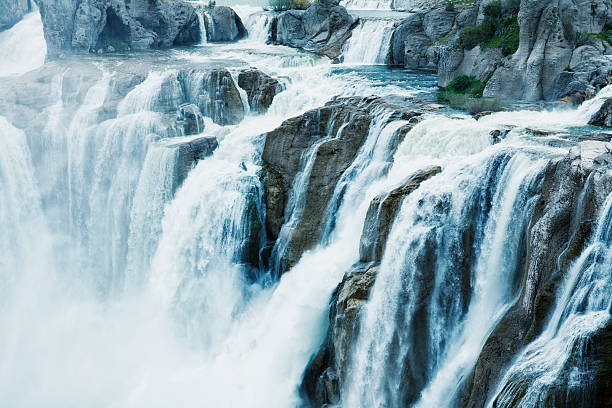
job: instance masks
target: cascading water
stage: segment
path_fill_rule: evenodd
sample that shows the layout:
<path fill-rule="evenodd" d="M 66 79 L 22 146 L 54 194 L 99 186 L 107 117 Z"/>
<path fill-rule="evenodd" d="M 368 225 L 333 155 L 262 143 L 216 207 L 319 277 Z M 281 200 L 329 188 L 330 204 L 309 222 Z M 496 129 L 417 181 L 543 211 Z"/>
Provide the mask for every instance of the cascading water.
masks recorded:
<path fill-rule="evenodd" d="M 571 267 L 559 291 L 556 304 L 551 317 L 543 333 L 524 349 L 508 369 L 505 377 L 501 380 L 494 398 L 488 405 L 494 407 L 540 407 L 555 401 L 555 395 L 559 395 L 563 402 L 571 389 L 587 390 L 595 374 L 587 368 L 590 357 L 588 354 L 590 337 L 611 321 L 612 303 L 612 225 L 612 194 L 607 198 L 596 222 L 593 237 L 590 243 Z M 591 395 L 580 392 L 581 400 L 573 403 L 589 406 Z"/>
<path fill-rule="evenodd" d="M 351 36 L 343 48 L 344 62 L 348 64 L 364 64 L 368 65 L 381 64 L 385 64 L 389 55 L 389 51 L 391 44 L 391 39 L 393 32 L 394 20 L 361 19 L 360 23 L 353 31 Z"/>
<path fill-rule="evenodd" d="M 342 0 L 340 3 L 342 6 L 348 9 L 365 10 L 390 10 L 392 7 L 392 0 Z"/>
<path fill-rule="evenodd" d="M 43 33 L 43 29 L 40 15 L 38 11 L 34 11 L 25 16 L 23 19 L 10 29 L 0 33 L 0 60 L 3 62 L 0 65 L 0 77 L 7 76 L 19 75 L 37 68 L 44 63 L 46 55 L 46 45 Z"/>
<path fill-rule="evenodd" d="M 607 91 L 578 110 L 561 113 L 499 113 L 477 120 L 440 114 L 424 119 L 404 136 L 403 127 L 414 124 L 386 105 L 374 108 L 362 144 L 339 178 L 321 221 L 321 240 L 280 277 L 262 267 L 262 255 L 251 247 L 263 234 L 262 152 L 266 134 L 288 118 L 323 105 L 333 96 L 372 95 L 415 96 L 417 86 L 403 88 L 350 72 L 336 71 L 326 62 L 304 53 L 263 45 L 271 18 L 250 6 L 238 11 L 249 26 L 250 38 L 234 44 L 199 47 L 168 52 L 180 62 L 167 68 L 160 62 L 125 79 L 116 65 L 95 61 L 96 68 L 64 67 L 48 77 L 51 103 L 39 112 L 43 125 L 17 129 L 11 116 L 0 117 L 0 226 L 0 294 L 0 401 L 7 406 L 91 406 L 95 407 L 216 406 L 288 407 L 302 404 L 297 389 L 305 367 L 324 337 L 331 295 L 345 273 L 359 260 L 360 239 L 370 202 L 425 167 L 440 164 L 444 169 L 407 197 L 395 221 L 352 355 L 350 373 L 342 391 L 343 406 L 448 406 L 461 381 L 469 373 L 489 332 L 516 296 L 516 271 L 545 165 L 568 150 L 522 138 L 521 130 L 513 130 L 501 144 L 490 147 L 490 132 L 504 124 L 562 129 L 586 124 L 585 118 L 600 106 Z M 577 341 L 600 329 L 609 317 L 610 219 L 612 200 L 608 198 L 589 247 L 574 264 L 546 330 L 514 362 L 499 387 L 495 402 L 507 406 L 519 372 L 533 380 L 554 376 Z M 206 97 L 238 83 L 236 73 L 247 64 L 281 79 L 284 88 L 264 115 L 251 115 L 247 90 L 236 89 L 237 110 L 245 115 L 241 123 L 223 126 L 225 101 Z M 364 19 L 344 51 L 347 64 L 383 64 L 388 54 L 392 21 Z M 307 186 L 322 144 L 315 142 L 303 155 L 292 189 L 276 251 L 281 256 L 292 226 L 301 218 Z M 195 135 L 185 136 L 175 120 L 175 109 L 187 100 L 208 116 Z M 183 164 L 185 145 L 203 138 L 214 138 L 219 144 L 211 156 Z M 535 407 L 545 385 L 534 380 L 520 404 Z M 211 72 L 199 66 L 239 61 L 216 83 Z M 340 136 L 356 118 L 349 115 L 336 131 L 318 135 L 324 143 Z M 40 18 L 26 17 L 28 37 L 38 40 Z M 32 65 L 19 63 L 11 75 L 35 68 L 43 62 L 32 59 Z M 6 44 L 7 32 L 0 34 L 0 50 Z M 180 71 L 183 63 L 196 68 Z M 377 8 L 385 2 L 361 6 Z"/>

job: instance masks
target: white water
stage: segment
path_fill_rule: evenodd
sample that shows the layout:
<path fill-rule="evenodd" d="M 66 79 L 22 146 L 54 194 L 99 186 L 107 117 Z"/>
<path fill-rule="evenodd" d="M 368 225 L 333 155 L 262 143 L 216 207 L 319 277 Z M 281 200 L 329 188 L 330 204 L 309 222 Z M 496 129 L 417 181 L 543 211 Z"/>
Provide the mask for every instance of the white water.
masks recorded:
<path fill-rule="evenodd" d="M 391 10 L 392 0 L 341 0 L 340 5 L 348 9 L 363 10 Z"/>
<path fill-rule="evenodd" d="M 35 11 L 27 15 L 19 22 L 11 28 L 0 33 L 0 77 L 19 75 L 35 69 L 39 67 L 44 63 L 46 55 L 46 43 L 44 39 L 41 18 L 39 12 Z"/>
<path fill-rule="evenodd" d="M 385 64 L 388 57 L 393 31 L 394 20 L 362 19 L 357 27 L 353 30 L 352 34 L 343 47 L 344 63 L 349 64 L 364 64 L 368 65 Z"/>

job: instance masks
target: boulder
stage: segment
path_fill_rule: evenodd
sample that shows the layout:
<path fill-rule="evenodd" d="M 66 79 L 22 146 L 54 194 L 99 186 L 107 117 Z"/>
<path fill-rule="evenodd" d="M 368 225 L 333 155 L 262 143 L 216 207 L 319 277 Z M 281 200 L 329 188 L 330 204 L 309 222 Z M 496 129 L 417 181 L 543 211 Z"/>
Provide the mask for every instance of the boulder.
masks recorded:
<path fill-rule="evenodd" d="M 340 6 L 335 1 L 315 3 L 305 10 L 291 10 L 281 13 L 270 26 L 270 32 L 269 37 L 272 43 L 316 52 L 331 58 L 340 56 L 342 44 L 349 38 L 356 22 L 349 14 L 345 8 Z"/>
<path fill-rule="evenodd" d="M 28 13 L 32 10 L 30 0 L 3 0 L 0 3 L 0 31 L 8 29 L 18 22 Z"/>
<path fill-rule="evenodd" d="M 284 89 L 284 86 L 276 79 L 256 69 L 242 70 L 238 75 L 238 86 L 246 91 L 251 112 L 262 113 L 266 111 L 272 103 L 275 96 Z"/>
<path fill-rule="evenodd" d="M 232 42 L 246 37 L 248 33 L 242 21 L 235 11 L 229 7 L 225 6 L 216 6 L 212 7 L 206 7 L 204 10 L 204 20 L 206 31 L 207 41 L 212 42 Z"/>
<path fill-rule="evenodd" d="M 588 123 L 591 125 L 597 126 L 608 127 L 612 127 L 612 98 L 607 98 L 598 111 L 598 112 L 594 114 Z"/>
<path fill-rule="evenodd" d="M 218 146 L 218 143 L 215 137 L 202 137 L 185 142 L 181 142 L 167 146 L 178 150 L 178 156 L 175 163 L 175 175 L 173 189 L 174 192 L 180 187 L 191 169 L 196 165 L 198 161 L 210 156 Z"/>
<path fill-rule="evenodd" d="M 177 123 L 183 126 L 184 134 L 187 135 L 192 135 L 202 133 L 204 129 L 204 119 L 198 107 L 194 104 L 187 103 L 179 106 L 177 114 Z"/>
<path fill-rule="evenodd" d="M 40 10 L 48 52 L 48 57 L 52 59 L 69 52 L 78 51 L 92 52 L 123 51 L 130 49 L 165 48 L 175 45 L 193 44 L 199 42 L 200 32 L 198 20 L 194 7 L 188 3 L 180 0 L 156 0 L 133 2 L 126 2 L 126 0 L 83 0 L 79 2 L 67 0 L 35 0 Z"/>

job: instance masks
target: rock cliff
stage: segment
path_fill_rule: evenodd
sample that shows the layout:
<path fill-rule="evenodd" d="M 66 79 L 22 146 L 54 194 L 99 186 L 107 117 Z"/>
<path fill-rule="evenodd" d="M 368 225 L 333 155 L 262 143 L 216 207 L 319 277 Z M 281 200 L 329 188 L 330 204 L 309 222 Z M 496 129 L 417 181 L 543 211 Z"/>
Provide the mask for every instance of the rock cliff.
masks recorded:
<path fill-rule="evenodd" d="M 197 15 L 193 6 L 180 0 L 58 0 L 35 0 L 41 14 L 48 51 L 48 58 L 52 59 L 73 51 L 99 52 L 114 51 L 125 51 L 129 49 L 166 48 L 175 45 L 197 43 L 200 38 L 200 29 Z"/>

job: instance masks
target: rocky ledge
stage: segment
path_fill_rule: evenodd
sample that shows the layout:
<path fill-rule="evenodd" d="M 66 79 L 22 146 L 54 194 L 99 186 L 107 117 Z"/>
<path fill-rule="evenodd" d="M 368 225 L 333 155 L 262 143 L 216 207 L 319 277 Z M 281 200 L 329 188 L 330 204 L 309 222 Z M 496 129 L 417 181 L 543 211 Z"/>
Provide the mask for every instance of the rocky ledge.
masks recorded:
<path fill-rule="evenodd" d="M 266 228 L 269 249 L 274 246 L 285 223 L 289 220 L 291 211 L 289 203 L 292 189 L 298 174 L 304 169 L 307 153 L 313 149 L 312 165 L 306 179 L 303 200 L 303 210 L 300 220 L 290 230 L 284 238 L 284 251 L 276 255 L 272 262 L 277 273 L 281 274 L 295 264 L 303 252 L 318 244 L 321 238 L 325 213 L 339 179 L 352 162 L 367 136 L 372 121 L 382 108 L 393 112 L 388 120 L 403 119 L 410 121 L 410 125 L 404 126 L 394 135 L 397 139 L 395 147 L 425 112 L 420 108 L 399 107 L 381 98 L 372 97 L 368 98 L 353 97 L 333 100 L 321 108 L 309 111 L 300 116 L 286 120 L 280 127 L 267 134 L 263 155 L 263 169 L 262 174 L 266 214 Z"/>
<path fill-rule="evenodd" d="M 73 113 L 88 107 L 84 103 L 90 90 L 96 85 L 108 81 L 108 87 L 104 99 L 96 109 L 98 122 L 121 116 L 121 103 L 132 92 L 149 92 L 146 80 L 159 87 L 147 106 L 140 108 L 164 118 L 166 130 L 161 134 L 178 135 L 196 135 L 204 131 L 204 116 L 221 125 L 238 124 L 249 110 L 263 112 L 270 106 L 276 93 L 282 90 L 281 83 L 252 67 L 233 67 L 234 74 L 227 68 L 202 64 L 191 64 L 187 66 L 160 52 L 149 54 L 143 53 L 135 57 L 73 57 L 60 61 L 49 62 L 39 69 L 28 73 L 20 77 L 0 80 L 3 97 L 0 101 L 0 114 L 8 118 L 15 126 L 31 134 L 42 133 L 50 115 L 50 108 L 61 101 L 67 112 L 71 110 L 65 107 L 74 106 Z M 159 61 L 164 61 L 166 70 L 157 77 L 150 71 Z M 240 89 L 244 85 L 250 107 L 244 106 Z M 114 72 L 110 77 L 104 72 Z M 160 80 L 158 86 L 152 83 Z M 240 80 L 234 81 L 235 74 Z M 61 118 L 67 122 L 71 118 Z"/>

